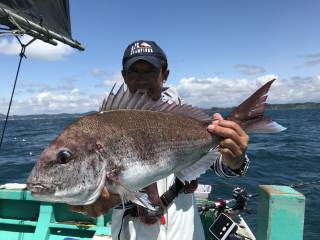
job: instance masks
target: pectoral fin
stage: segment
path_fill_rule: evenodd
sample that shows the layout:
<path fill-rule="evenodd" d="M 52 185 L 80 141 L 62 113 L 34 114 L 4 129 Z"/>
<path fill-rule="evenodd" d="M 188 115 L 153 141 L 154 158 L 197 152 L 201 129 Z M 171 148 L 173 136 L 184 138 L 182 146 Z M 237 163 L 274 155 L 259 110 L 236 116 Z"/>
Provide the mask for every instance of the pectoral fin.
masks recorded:
<path fill-rule="evenodd" d="M 153 187 L 147 188 L 147 191 L 138 192 L 132 191 L 124 185 L 123 185 L 115 172 L 110 172 L 107 176 L 107 180 L 109 181 L 109 185 L 108 188 L 114 193 L 115 193 L 119 194 L 122 200 L 122 204 L 123 204 L 129 201 L 148 209 L 152 211 L 157 211 L 157 210 L 154 206 L 154 205 L 150 200 L 148 194 L 148 192 L 152 192 L 152 197 L 154 194 L 154 192 Z M 151 200 L 155 198 L 151 197 Z"/>
<path fill-rule="evenodd" d="M 163 214 L 163 208 L 161 200 L 158 191 L 157 185 L 156 183 L 152 183 L 152 184 L 146 187 L 141 191 L 143 191 L 147 194 L 148 198 L 148 199 L 152 204 L 155 209 L 156 210 L 150 210 L 150 208 L 146 209 L 145 207 L 137 206 L 137 211 L 141 222 L 145 224 L 150 225 L 154 224 L 159 221 L 159 220 Z"/>
<path fill-rule="evenodd" d="M 196 179 L 200 177 L 200 175 L 205 173 L 213 164 L 218 155 L 216 151 L 209 151 L 206 155 L 202 156 L 199 160 L 192 165 L 174 174 L 183 182 L 187 181 L 189 182 Z"/>

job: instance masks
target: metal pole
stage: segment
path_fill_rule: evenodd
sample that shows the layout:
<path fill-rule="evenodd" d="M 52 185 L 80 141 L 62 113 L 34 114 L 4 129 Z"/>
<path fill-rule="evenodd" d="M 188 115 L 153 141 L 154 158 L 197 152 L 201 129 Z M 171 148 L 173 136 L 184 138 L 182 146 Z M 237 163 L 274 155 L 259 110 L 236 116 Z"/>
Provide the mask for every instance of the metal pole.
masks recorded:
<path fill-rule="evenodd" d="M 42 39 L 40 40 L 46 41 L 50 43 L 52 44 L 52 40 L 51 43 L 50 40 L 55 39 L 68 45 L 74 48 L 76 48 L 82 51 L 84 50 L 84 47 L 78 42 L 72 39 L 65 37 L 37 24 L 20 16 L 7 9 L 3 8 L 0 8 L 0 17 L 10 17 L 14 19 L 19 25 L 24 27 L 27 34 L 29 34 L 35 37 L 43 35 Z M 39 35 L 34 35 L 36 34 L 35 31 Z M 31 32 L 32 29 L 35 32 Z"/>

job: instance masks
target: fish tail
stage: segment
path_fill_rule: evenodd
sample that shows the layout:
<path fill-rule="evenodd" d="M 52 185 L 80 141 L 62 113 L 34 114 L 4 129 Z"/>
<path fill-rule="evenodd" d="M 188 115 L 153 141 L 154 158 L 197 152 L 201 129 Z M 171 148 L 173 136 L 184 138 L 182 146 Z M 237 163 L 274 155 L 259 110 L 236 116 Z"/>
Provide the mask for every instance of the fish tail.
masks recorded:
<path fill-rule="evenodd" d="M 277 123 L 273 121 L 269 118 L 264 115 L 265 111 L 265 106 L 268 92 L 271 86 L 275 79 L 273 79 L 265 84 L 261 87 L 254 93 L 237 107 L 230 113 L 226 119 L 237 122 L 247 133 L 251 132 L 260 133 L 271 133 L 280 132 L 286 129 L 286 128 Z"/>

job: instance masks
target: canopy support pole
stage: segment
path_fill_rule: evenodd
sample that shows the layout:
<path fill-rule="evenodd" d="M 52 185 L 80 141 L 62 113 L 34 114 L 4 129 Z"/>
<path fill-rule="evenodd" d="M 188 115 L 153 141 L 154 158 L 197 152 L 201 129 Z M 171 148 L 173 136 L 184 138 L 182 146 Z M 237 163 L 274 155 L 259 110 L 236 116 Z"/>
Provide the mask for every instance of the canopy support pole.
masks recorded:
<path fill-rule="evenodd" d="M 83 46 L 78 42 L 76 40 L 70 39 L 66 37 L 52 31 L 42 26 L 24 18 L 14 13 L 8 9 L 7 9 L 0 7 L 0 17 L 5 17 L 9 19 L 14 25 L 20 25 L 22 29 L 21 30 L 19 26 L 17 26 L 22 32 L 49 43 L 57 46 L 57 42 L 52 39 L 54 39 L 64 43 L 74 48 L 76 48 L 82 51 L 84 50 Z"/>
<path fill-rule="evenodd" d="M 21 46 L 21 51 L 19 55 L 20 57 L 18 66 L 15 78 L 14 85 L 13 87 L 11 96 L 9 104 L 5 121 L 2 132 L 0 143 L 0 151 L 1 149 L 1 148 L 5 132 L 6 127 L 8 120 L 9 115 L 15 90 L 17 81 L 19 75 L 21 63 L 24 56 L 26 59 L 25 53 L 26 47 L 30 45 L 30 44 L 36 40 L 36 38 L 34 38 L 27 43 L 28 44 L 23 44 L 17 36 L 16 37 L 19 42 Z"/>

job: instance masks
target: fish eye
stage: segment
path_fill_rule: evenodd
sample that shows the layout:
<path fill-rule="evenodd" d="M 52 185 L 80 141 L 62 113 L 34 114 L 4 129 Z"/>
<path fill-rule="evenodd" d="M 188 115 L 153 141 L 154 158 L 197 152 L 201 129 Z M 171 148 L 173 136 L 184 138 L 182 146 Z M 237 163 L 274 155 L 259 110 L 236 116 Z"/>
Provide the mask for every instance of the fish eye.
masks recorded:
<path fill-rule="evenodd" d="M 72 156 L 71 152 L 68 150 L 64 150 L 60 151 L 57 155 L 57 159 L 59 163 L 64 164 L 65 164 L 71 160 L 71 156 Z"/>

